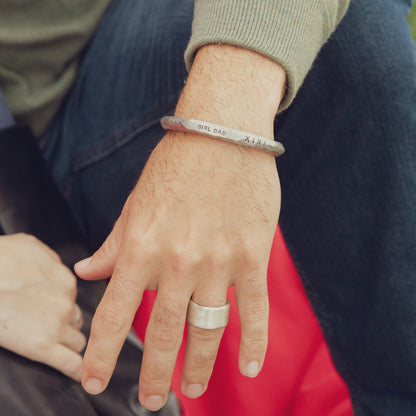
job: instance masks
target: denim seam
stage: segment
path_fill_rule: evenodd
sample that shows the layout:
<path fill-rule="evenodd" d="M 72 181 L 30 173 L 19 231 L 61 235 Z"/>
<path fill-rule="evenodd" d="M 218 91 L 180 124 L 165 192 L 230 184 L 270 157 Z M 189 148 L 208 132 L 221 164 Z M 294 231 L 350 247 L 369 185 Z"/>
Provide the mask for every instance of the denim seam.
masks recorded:
<path fill-rule="evenodd" d="M 160 119 L 161 115 L 167 114 L 173 112 L 177 101 L 177 97 L 173 100 L 169 100 L 169 103 L 151 111 L 145 115 L 134 121 L 125 129 L 112 135 L 105 141 L 97 146 L 80 153 L 75 156 L 71 164 L 71 173 L 76 173 L 88 167 L 92 164 L 102 160 L 128 143 L 143 131 L 158 124 Z"/>

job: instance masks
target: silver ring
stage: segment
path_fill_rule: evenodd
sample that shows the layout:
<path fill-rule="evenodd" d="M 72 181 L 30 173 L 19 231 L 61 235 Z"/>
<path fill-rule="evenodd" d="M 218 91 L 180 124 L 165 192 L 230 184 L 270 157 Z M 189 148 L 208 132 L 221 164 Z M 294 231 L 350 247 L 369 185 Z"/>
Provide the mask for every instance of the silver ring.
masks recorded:
<path fill-rule="evenodd" d="M 82 326 L 83 318 L 81 309 L 78 304 L 75 304 L 75 314 L 73 319 L 71 320 L 70 325 L 76 328 Z"/>
<path fill-rule="evenodd" d="M 201 306 L 196 303 L 191 299 L 189 303 L 187 315 L 187 321 L 194 326 L 199 328 L 206 329 L 215 329 L 219 328 L 224 327 L 228 324 L 229 319 L 230 303 L 228 299 L 226 305 L 219 307 L 209 307 Z"/>

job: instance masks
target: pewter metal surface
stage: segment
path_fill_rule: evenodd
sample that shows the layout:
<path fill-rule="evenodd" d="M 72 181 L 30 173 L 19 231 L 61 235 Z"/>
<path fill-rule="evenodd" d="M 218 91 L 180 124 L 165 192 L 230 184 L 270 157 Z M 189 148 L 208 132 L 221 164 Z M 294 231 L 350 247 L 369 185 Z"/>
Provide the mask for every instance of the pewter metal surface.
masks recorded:
<path fill-rule="evenodd" d="M 187 319 L 189 323 L 196 327 L 204 329 L 215 329 L 219 328 L 224 327 L 228 324 L 230 307 L 230 303 L 227 299 L 227 304 L 221 307 L 207 307 L 201 306 L 196 303 L 191 299 L 189 303 L 188 310 Z"/>
<path fill-rule="evenodd" d="M 265 138 L 264 137 L 241 131 L 208 122 L 171 116 L 166 116 L 161 119 L 161 124 L 164 129 L 181 131 L 191 133 L 195 133 L 224 141 L 238 144 L 258 149 L 272 154 L 275 156 L 281 156 L 285 151 L 284 146 L 279 142 Z"/>

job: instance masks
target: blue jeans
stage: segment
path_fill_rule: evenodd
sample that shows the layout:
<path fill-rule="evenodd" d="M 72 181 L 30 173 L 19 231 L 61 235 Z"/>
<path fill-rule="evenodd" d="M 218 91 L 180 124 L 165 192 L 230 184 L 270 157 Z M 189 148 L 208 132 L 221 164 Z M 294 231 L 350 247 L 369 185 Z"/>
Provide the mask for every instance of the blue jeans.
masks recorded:
<path fill-rule="evenodd" d="M 336 366 L 349 386 L 356 416 L 399 416 L 416 415 L 416 163 L 416 51 L 406 19 L 412 0 L 353 0 L 347 15 L 321 51 L 292 106 L 276 118 L 276 137 L 283 139 L 287 154 L 277 160 L 283 198 L 280 225 L 310 300 L 322 327 Z M 84 55 L 76 82 L 49 128 L 43 152 L 58 183 L 87 234 L 92 249 L 96 249 L 110 231 L 154 146 L 163 135 L 159 122 L 160 117 L 172 112 L 186 76 L 182 57 L 191 29 L 192 3 L 186 0 L 113 0 Z"/>

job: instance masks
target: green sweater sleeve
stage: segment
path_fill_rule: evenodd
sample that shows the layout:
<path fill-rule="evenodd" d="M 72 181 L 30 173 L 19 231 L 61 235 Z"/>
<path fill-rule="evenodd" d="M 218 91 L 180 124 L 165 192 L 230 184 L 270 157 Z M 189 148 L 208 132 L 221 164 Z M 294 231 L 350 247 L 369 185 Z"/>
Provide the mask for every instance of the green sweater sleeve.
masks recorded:
<path fill-rule="evenodd" d="M 93 33 L 110 0 L 73 0 L 67 1 L 45 0 L 28 1 L 0 0 L 0 87 L 17 122 L 30 125 L 36 136 L 40 136 L 53 116 L 66 93 L 72 84 L 76 76 L 80 54 Z"/>
<path fill-rule="evenodd" d="M 286 109 L 292 102 L 305 77 L 321 47 L 335 29 L 347 10 L 350 0 L 195 0 L 194 18 L 191 38 L 185 54 L 186 65 L 189 70 L 197 50 L 204 45 L 226 43 L 256 51 L 280 63 L 287 73 L 288 83 L 288 89 L 278 111 Z"/>

